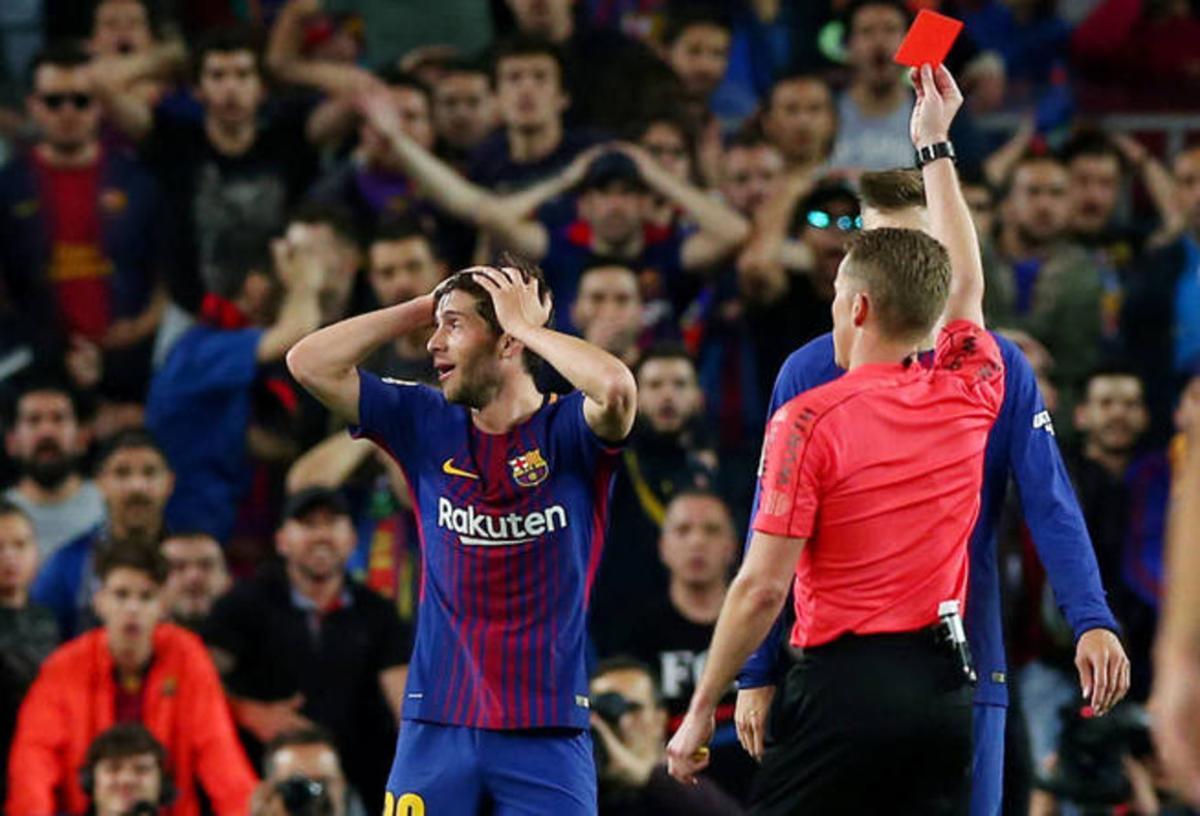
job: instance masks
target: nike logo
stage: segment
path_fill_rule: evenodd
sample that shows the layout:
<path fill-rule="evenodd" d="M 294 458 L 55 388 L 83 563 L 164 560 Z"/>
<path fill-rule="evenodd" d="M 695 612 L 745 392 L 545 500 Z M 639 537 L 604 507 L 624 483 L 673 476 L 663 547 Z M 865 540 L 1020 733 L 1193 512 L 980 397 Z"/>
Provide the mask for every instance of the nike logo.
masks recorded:
<path fill-rule="evenodd" d="M 442 468 L 443 472 L 448 475 L 461 477 L 476 480 L 480 478 L 477 474 L 458 469 L 453 464 L 453 456 L 444 462 Z"/>

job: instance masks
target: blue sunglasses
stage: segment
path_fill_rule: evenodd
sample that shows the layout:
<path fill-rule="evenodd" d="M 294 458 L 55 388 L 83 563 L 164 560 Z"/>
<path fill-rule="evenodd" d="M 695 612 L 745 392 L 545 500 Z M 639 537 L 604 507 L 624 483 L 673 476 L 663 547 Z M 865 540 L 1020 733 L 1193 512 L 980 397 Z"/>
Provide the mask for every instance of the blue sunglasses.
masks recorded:
<path fill-rule="evenodd" d="M 807 214 L 806 218 L 808 225 L 814 228 L 824 230 L 834 226 L 843 233 L 861 229 L 863 224 L 860 216 L 839 215 L 836 219 L 827 212 L 822 210 L 810 210 Z"/>

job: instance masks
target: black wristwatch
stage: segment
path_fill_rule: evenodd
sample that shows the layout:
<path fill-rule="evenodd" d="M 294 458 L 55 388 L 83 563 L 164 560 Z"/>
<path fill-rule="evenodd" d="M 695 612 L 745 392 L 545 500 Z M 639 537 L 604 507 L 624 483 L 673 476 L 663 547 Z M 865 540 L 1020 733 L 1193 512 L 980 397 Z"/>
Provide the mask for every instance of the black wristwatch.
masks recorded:
<path fill-rule="evenodd" d="M 935 160 L 943 158 L 947 158 L 956 163 L 957 159 L 955 151 L 952 143 L 948 140 L 935 143 L 918 149 L 916 162 L 918 168 L 922 168 L 927 164 Z"/>

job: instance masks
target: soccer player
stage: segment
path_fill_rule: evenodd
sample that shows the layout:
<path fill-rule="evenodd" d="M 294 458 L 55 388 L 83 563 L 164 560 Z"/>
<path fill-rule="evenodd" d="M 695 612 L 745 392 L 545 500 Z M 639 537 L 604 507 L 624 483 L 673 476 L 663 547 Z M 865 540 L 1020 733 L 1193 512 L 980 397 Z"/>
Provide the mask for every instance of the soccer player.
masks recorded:
<path fill-rule="evenodd" d="M 472 267 L 450 277 L 431 294 L 332 325 L 299 342 L 287 357 L 292 374 L 323 403 L 358 426 L 353 430 L 385 447 L 406 472 L 420 524 L 424 565 L 417 635 L 407 684 L 401 730 L 384 812 L 474 815 L 491 803 L 497 813 L 595 814 L 596 778 L 589 733 L 588 684 L 584 660 L 586 606 L 606 523 L 608 497 L 620 445 L 633 426 L 637 389 L 628 368 L 613 356 L 581 340 L 546 328 L 551 312 L 550 296 L 539 270 L 509 261 L 498 267 Z M 396 337 L 433 327 L 428 344 L 442 389 L 378 378 L 356 367 L 374 350 Z M 540 357 L 579 390 L 559 399 L 538 392 L 530 370 Z"/>
<path fill-rule="evenodd" d="M 1124 697 L 1128 661 L 1116 636 L 1117 624 L 1106 603 L 1090 538 L 1055 439 L 1052 425 L 1031 366 L 1015 342 L 993 333 L 1005 362 L 1005 394 L 1001 412 L 990 435 L 986 454 L 981 510 L 969 546 L 970 565 L 966 630 L 979 678 L 975 698 L 971 816 L 996 816 L 1001 806 L 1008 671 L 1004 654 L 997 555 L 997 528 L 1011 476 L 1020 494 L 1022 511 L 1056 595 L 1076 636 L 1076 663 L 1082 687 L 1098 709 L 1111 692 L 1110 706 Z M 900 170 L 863 174 L 860 184 L 865 229 L 893 226 L 930 230 L 921 173 Z M 775 693 L 781 664 L 780 631 L 773 631 L 738 674 L 738 734 L 747 751 L 762 758 L 766 716 Z M 832 334 L 822 335 L 792 354 L 779 372 L 768 415 L 793 398 L 845 374 L 834 361 Z"/>
<path fill-rule="evenodd" d="M 776 742 L 766 750 L 754 803 L 756 813 L 840 812 L 956 813 L 966 802 L 971 736 L 969 669 L 939 635 L 944 601 L 965 602 L 968 536 L 978 512 L 985 444 L 1004 397 L 1003 361 L 999 349 L 983 328 L 983 275 L 977 240 L 958 182 L 946 134 L 963 98 L 947 69 L 925 66 L 913 77 L 919 93 L 910 126 L 931 198 L 930 223 L 946 247 L 918 230 L 886 228 L 863 232 L 839 268 L 833 309 L 835 362 L 850 373 L 788 402 L 771 420 L 765 441 L 761 485 L 764 498 L 755 516 L 752 544 L 722 608 L 703 678 L 668 752 L 672 774 L 687 780 L 707 764 L 716 700 L 769 628 L 785 599 L 794 569 L 796 617 L 790 643 L 804 654 L 791 668 L 773 723 Z M 936 324 L 941 326 L 932 367 L 926 370 L 915 357 Z"/>

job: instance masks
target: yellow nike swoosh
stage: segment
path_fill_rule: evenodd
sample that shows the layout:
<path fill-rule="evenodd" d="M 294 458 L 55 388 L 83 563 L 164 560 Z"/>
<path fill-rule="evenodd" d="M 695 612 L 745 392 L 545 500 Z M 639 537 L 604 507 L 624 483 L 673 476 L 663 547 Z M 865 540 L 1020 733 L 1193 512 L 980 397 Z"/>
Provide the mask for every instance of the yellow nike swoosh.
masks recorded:
<path fill-rule="evenodd" d="M 451 457 L 444 462 L 442 468 L 443 472 L 449 475 L 461 477 L 476 480 L 480 478 L 477 474 L 472 473 L 458 469 L 453 464 L 453 458 Z"/>

